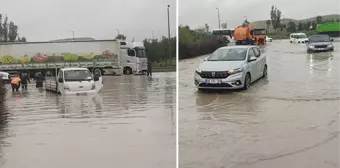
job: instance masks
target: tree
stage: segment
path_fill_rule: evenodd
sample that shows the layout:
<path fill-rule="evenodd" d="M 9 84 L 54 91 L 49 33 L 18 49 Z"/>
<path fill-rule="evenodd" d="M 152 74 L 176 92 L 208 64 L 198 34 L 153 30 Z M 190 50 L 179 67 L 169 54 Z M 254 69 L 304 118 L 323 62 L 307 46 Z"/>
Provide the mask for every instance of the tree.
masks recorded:
<path fill-rule="evenodd" d="M 0 41 L 3 41 L 3 32 L 2 19 L 2 14 L 0 14 Z"/>
<path fill-rule="evenodd" d="M 4 21 L 3 24 L 2 37 L 3 35 L 3 41 L 7 42 L 8 40 L 8 22 L 7 24 L 8 20 L 8 17 L 6 16 Z"/>
<path fill-rule="evenodd" d="M 223 29 L 227 29 L 227 23 L 225 22 L 221 24 L 221 26 Z"/>
<path fill-rule="evenodd" d="M 274 6 L 271 7 L 270 16 L 273 28 L 276 30 L 279 28 L 283 28 L 281 26 L 281 11 L 279 10 Z"/>
<path fill-rule="evenodd" d="M 209 26 L 206 22 L 205 27 L 205 32 L 209 32 Z"/>
<path fill-rule="evenodd" d="M 126 40 L 126 36 L 122 35 L 124 34 L 119 34 L 115 37 L 117 38 L 115 39 Z"/>
<path fill-rule="evenodd" d="M 287 28 L 287 31 L 290 32 L 295 32 L 296 30 L 296 25 L 293 21 L 289 21 Z"/>
<path fill-rule="evenodd" d="M 266 21 L 267 28 L 268 32 L 271 24 L 271 21 L 269 20 Z"/>
<path fill-rule="evenodd" d="M 243 26 L 249 26 L 250 23 L 249 22 L 247 19 L 245 19 L 242 25 Z"/>
<path fill-rule="evenodd" d="M 340 19 L 338 18 L 337 17 L 336 22 L 340 22 Z"/>
<path fill-rule="evenodd" d="M 321 16 L 317 16 L 316 19 L 316 24 L 321 24 L 322 22 L 322 17 Z"/>
<path fill-rule="evenodd" d="M 303 30 L 302 23 L 300 21 L 298 24 L 298 29 L 297 27 L 298 31 L 302 31 Z"/>
<path fill-rule="evenodd" d="M 311 26 L 313 31 L 314 29 L 315 31 L 317 24 L 317 22 L 316 21 L 312 21 Z"/>
<path fill-rule="evenodd" d="M 10 42 L 14 42 L 16 39 L 18 35 L 18 26 L 13 23 L 15 22 L 10 22 L 9 27 L 8 38 Z"/>
<path fill-rule="evenodd" d="M 21 40 L 21 42 L 27 42 L 26 37 L 22 37 Z"/>

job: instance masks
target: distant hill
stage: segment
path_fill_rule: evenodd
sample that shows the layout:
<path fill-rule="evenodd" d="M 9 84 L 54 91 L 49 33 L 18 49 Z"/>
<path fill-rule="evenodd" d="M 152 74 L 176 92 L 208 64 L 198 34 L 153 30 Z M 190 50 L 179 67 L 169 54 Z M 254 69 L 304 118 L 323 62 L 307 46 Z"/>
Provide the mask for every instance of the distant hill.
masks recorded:
<path fill-rule="evenodd" d="M 305 22 L 311 21 L 315 21 L 317 16 L 316 16 L 314 17 L 313 17 L 305 19 L 298 20 L 286 18 L 282 19 L 281 22 L 283 24 L 288 24 L 290 20 L 291 21 L 295 22 L 295 24 L 298 24 L 300 22 L 304 23 Z M 268 20 L 263 20 L 259 21 L 251 22 L 250 25 L 255 26 L 258 28 L 267 28 L 267 26 L 266 21 Z M 338 14 L 333 14 L 331 15 L 325 15 L 321 16 L 322 18 L 322 20 L 333 20 L 340 19 L 340 15 Z"/>

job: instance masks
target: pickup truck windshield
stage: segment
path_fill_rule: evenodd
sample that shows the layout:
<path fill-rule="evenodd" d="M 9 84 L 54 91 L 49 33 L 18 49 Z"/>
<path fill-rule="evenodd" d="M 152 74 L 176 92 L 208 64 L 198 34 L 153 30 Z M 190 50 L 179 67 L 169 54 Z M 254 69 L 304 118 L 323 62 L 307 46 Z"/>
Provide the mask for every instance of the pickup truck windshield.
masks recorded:
<path fill-rule="evenodd" d="M 65 81 L 90 81 L 92 80 L 92 76 L 90 72 L 87 70 L 68 70 L 64 72 L 64 77 Z"/>

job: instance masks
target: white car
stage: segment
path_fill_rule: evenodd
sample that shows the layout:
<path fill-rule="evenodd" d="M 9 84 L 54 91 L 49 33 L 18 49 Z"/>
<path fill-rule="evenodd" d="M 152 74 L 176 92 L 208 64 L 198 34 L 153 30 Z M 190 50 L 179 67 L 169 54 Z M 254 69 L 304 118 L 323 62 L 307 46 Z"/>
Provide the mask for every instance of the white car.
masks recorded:
<path fill-rule="evenodd" d="M 272 42 L 272 38 L 271 38 L 267 36 L 266 37 L 266 42 Z"/>
<path fill-rule="evenodd" d="M 308 36 L 304 33 L 294 33 L 290 34 L 290 43 L 308 43 Z"/>
<path fill-rule="evenodd" d="M 232 46 L 222 47 L 218 49 L 209 56 L 204 62 L 199 65 L 198 69 L 196 69 L 194 77 L 194 82 L 196 86 L 199 90 L 212 89 L 247 89 L 250 87 L 251 83 L 267 75 L 267 67 L 266 56 L 262 54 L 260 49 L 256 46 L 250 46 Z"/>
<path fill-rule="evenodd" d="M 8 83 L 10 80 L 10 74 L 6 72 L 0 72 L 0 77 L 4 82 Z"/>

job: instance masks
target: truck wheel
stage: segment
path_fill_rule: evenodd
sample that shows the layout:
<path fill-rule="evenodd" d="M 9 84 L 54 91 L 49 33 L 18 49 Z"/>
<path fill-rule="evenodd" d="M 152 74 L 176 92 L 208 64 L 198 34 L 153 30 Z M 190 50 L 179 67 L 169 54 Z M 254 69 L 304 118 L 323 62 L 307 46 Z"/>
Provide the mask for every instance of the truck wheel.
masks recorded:
<path fill-rule="evenodd" d="M 132 69 L 129 67 L 124 67 L 124 70 L 123 71 L 125 75 L 128 75 L 132 74 Z"/>

